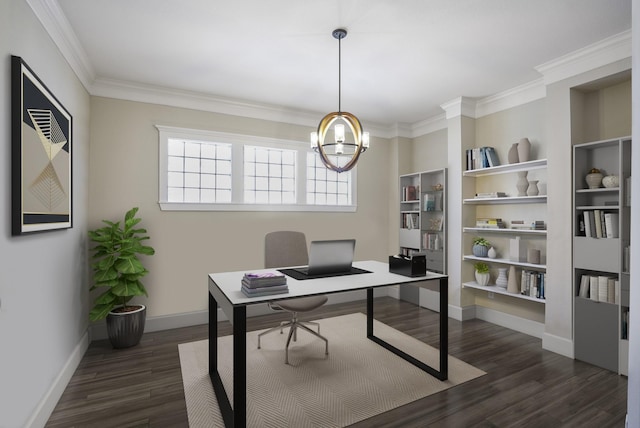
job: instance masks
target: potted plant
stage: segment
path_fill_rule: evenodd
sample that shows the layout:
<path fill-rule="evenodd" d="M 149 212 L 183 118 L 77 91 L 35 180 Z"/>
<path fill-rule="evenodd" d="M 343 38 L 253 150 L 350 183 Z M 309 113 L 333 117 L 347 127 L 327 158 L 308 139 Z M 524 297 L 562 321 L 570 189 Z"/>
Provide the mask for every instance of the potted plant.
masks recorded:
<path fill-rule="evenodd" d="M 477 284 L 483 286 L 487 286 L 489 282 L 490 277 L 488 264 L 482 262 L 478 262 L 474 264 L 475 270 L 475 277 Z"/>
<path fill-rule="evenodd" d="M 472 250 L 474 256 L 479 257 L 487 257 L 489 248 L 492 246 L 489 241 L 482 237 L 475 237 L 473 241 L 473 245 Z"/>
<path fill-rule="evenodd" d="M 143 334 L 147 308 L 143 305 L 127 305 L 134 296 L 149 296 L 140 279 L 149 272 L 141 262 L 138 255 L 153 255 L 156 251 L 151 247 L 142 244 L 148 238 L 146 229 L 136 227 L 141 220 L 135 216 L 139 208 L 134 207 L 125 214 L 124 224 L 103 220 L 105 226 L 88 232 L 89 238 L 95 245 L 91 248 L 92 256 L 92 268 L 94 275 L 94 283 L 90 289 L 105 288 L 104 292 L 95 299 L 93 307 L 89 315 L 91 322 L 106 318 L 109 338 L 114 348 L 124 348 L 137 345 Z"/>

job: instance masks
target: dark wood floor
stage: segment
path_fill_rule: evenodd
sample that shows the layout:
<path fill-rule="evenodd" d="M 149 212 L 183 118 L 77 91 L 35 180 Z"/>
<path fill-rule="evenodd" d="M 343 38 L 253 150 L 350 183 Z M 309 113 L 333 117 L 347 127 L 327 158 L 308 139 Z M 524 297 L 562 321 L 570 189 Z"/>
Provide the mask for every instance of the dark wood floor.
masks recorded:
<path fill-rule="evenodd" d="M 627 379 L 611 372 L 543 350 L 538 339 L 479 320 L 461 322 L 450 319 L 449 324 L 450 354 L 487 372 L 485 376 L 409 404 L 354 425 L 359 427 L 625 427 Z M 124 350 L 113 350 L 107 341 L 97 341 L 92 343 L 51 416 L 46 427 L 188 427 L 177 346 L 181 343 L 208 338 L 208 327 L 203 325 L 145 334 L 139 346 Z M 438 347 L 438 314 L 391 298 L 376 299 L 375 313 L 378 320 Z M 316 319 L 356 312 L 365 312 L 365 302 L 353 302 L 325 307 L 313 314 Z M 248 330 L 270 327 L 283 318 L 282 313 L 248 319 Z M 231 326 L 225 322 L 220 325 L 220 334 L 231 334 Z"/>

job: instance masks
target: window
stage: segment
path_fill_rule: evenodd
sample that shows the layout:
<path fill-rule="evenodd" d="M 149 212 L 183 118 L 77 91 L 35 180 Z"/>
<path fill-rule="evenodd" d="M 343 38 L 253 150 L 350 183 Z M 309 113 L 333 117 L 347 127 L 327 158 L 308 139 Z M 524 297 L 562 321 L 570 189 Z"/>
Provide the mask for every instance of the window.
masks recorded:
<path fill-rule="evenodd" d="M 282 204 L 296 204 L 296 165 L 295 161 L 296 151 L 292 150 L 276 149 L 251 146 L 244 146 L 244 203 Z"/>
<path fill-rule="evenodd" d="M 307 143 L 234 134 L 161 126 L 157 125 L 159 136 L 159 202 L 162 210 L 258 211 L 319 211 L 352 212 L 356 210 L 356 169 L 339 174 L 325 168 L 317 154 L 310 149 Z"/>
<path fill-rule="evenodd" d="M 313 152 L 307 152 L 307 183 L 306 196 L 307 204 L 326 205 L 351 205 L 351 171 L 347 171 L 340 174 L 326 168 L 317 154 Z M 339 166 L 344 166 L 349 159 L 333 156 L 332 162 Z"/>
<path fill-rule="evenodd" d="M 167 189 L 167 202 L 216 203 L 232 201 L 231 186 L 231 144 L 225 144 L 177 139 L 171 138 L 168 142 Z"/>

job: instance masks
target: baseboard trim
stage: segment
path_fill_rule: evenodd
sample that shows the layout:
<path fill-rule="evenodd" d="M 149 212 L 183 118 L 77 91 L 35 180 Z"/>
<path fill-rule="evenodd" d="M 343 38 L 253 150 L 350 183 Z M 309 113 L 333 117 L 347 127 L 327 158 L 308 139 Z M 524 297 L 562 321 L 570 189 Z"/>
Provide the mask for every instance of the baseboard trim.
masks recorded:
<path fill-rule="evenodd" d="M 476 305 L 475 310 L 475 317 L 482 320 L 532 336 L 542 339 L 544 332 L 544 324 L 536 321 L 529 320 L 516 316 L 508 314 L 502 312 Z"/>
<path fill-rule="evenodd" d="M 29 419 L 24 427 L 44 427 L 81 361 L 89 345 L 89 335 L 87 330 L 75 347 L 61 370 Z"/>
<path fill-rule="evenodd" d="M 550 351 L 573 359 L 575 358 L 574 349 L 574 344 L 572 340 L 554 335 L 548 333 L 544 333 L 542 339 L 542 348 Z"/>

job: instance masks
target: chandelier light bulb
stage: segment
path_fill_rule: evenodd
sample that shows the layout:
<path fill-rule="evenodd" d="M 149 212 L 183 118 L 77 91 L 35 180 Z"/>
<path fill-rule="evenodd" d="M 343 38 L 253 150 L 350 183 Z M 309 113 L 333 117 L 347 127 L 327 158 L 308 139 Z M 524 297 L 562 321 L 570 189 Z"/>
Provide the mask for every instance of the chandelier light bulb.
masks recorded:
<path fill-rule="evenodd" d="M 343 124 L 336 124 L 334 129 L 335 137 L 335 142 L 341 146 L 342 146 L 342 142 L 343 144 L 345 140 L 345 129 Z M 340 152 L 343 153 L 343 151 Z"/>

